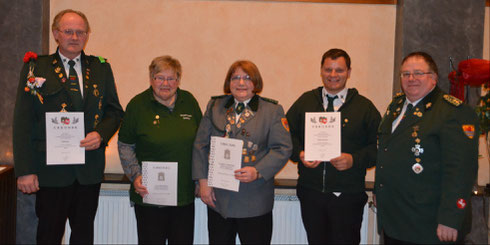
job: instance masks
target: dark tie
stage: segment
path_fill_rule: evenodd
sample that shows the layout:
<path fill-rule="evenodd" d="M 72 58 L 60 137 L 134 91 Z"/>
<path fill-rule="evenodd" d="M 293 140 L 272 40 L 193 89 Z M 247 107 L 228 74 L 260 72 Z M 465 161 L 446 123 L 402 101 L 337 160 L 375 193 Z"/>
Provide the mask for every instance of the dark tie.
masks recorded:
<path fill-rule="evenodd" d="M 328 94 L 327 96 L 328 103 L 327 107 L 327 110 L 325 111 L 330 112 L 334 112 L 334 106 L 333 104 L 334 100 L 338 98 L 338 96 L 337 95 L 333 97 L 330 97 Z"/>
<path fill-rule="evenodd" d="M 240 104 L 239 102 L 236 108 L 236 112 L 237 114 L 241 114 L 241 113 L 244 109 L 245 105 L 244 107 L 244 103 L 240 102 Z"/>
<path fill-rule="evenodd" d="M 73 107 L 74 110 L 78 111 L 82 110 L 82 98 L 80 90 L 79 82 L 77 74 L 74 68 L 75 62 L 76 61 L 70 60 L 68 63 L 70 67 L 69 70 L 69 91 L 72 99 Z"/>
<path fill-rule="evenodd" d="M 401 119 L 399 120 L 404 120 L 402 119 L 406 118 L 406 116 L 410 114 L 413 108 L 413 104 L 409 103 L 406 107 L 406 109 Z"/>

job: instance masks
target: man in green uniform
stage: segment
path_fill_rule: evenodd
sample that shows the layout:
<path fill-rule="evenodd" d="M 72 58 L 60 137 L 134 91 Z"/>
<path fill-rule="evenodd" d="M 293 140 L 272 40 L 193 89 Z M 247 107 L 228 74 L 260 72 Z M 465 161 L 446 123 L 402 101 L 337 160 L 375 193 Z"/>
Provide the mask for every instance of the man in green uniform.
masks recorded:
<path fill-rule="evenodd" d="M 55 39 L 59 45 L 56 53 L 39 57 L 26 55 L 25 64 L 21 72 L 14 114 L 13 140 L 15 169 L 19 191 L 26 193 L 37 193 L 36 202 L 36 213 L 39 219 L 37 234 L 37 243 L 61 243 L 64 232 L 66 220 L 69 219 L 71 230 L 70 243 L 93 243 L 93 223 L 97 209 L 99 192 L 105 165 L 105 146 L 119 127 L 123 113 L 117 94 L 111 67 L 103 58 L 85 55 L 83 51 L 90 32 L 88 20 L 83 13 L 68 9 L 57 14 L 53 21 L 52 30 Z M 85 148 L 85 162 L 73 165 L 46 165 L 46 112 L 84 112 L 85 138 L 80 141 L 80 147 Z"/>
<path fill-rule="evenodd" d="M 388 107 L 378 131 L 378 156 L 376 172 L 375 189 L 377 205 L 378 229 L 384 232 L 385 244 L 410 243 L 420 243 L 431 244 L 445 242 L 461 242 L 468 231 L 466 225 L 471 214 L 470 199 L 471 189 L 476 177 L 478 165 L 478 121 L 474 110 L 454 97 L 445 94 L 437 87 L 438 69 L 430 55 L 422 52 L 414 52 L 404 58 L 401 68 L 401 83 L 404 93 L 396 96 Z"/>

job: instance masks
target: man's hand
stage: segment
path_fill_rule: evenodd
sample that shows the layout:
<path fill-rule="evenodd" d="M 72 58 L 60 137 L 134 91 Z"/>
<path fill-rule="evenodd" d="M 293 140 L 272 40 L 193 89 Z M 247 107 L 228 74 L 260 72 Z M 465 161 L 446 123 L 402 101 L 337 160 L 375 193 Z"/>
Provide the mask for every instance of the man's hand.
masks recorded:
<path fill-rule="evenodd" d="M 337 170 L 342 171 L 343 171 L 351 168 L 353 164 L 353 158 L 351 154 L 345 153 L 341 153 L 341 156 L 331 159 L 330 162 L 334 168 L 335 167 Z"/>
<path fill-rule="evenodd" d="M 95 131 L 93 131 L 87 134 L 87 135 L 84 139 L 80 141 L 80 147 L 85 147 L 85 148 L 87 151 L 99 149 L 102 139 L 99 133 Z"/>
<path fill-rule="evenodd" d="M 148 194 L 147 188 L 142 184 L 142 176 L 140 175 L 138 176 L 137 176 L 133 182 L 133 185 L 135 189 L 135 192 L 141 196 L 142 197 L 143 197 Z"/>
<path fill-rule="evenodd" d="M 301 151 L 299 155 L 301 161 L 305 167 L 310 168 L 315 168 L 322 162 L 320 161 L 305 161 L 304 158 L 304 151 Z"/>
<path fill-rule="evenodd" d="M 20 191 L 26 194 L 34 193 L 38 191 L 39 189 L 39 185 L 38 178 L 36 174 L 29 174 L 31 175 L 26 175 L 18 177 L 17 182 L 17 186 Z"/>
<path fill-rule="evenodd" d="M 213 188 L 208 186 L 207 181 L 207 179 L 201 179 L 199 180 L 200 190 L 200 195 L 201 199 L 205 204 L 215 208 L 216 207 L 214 201 L 216 201 L 215 193 Z"/>
<path fill-rule="evenodd" d="M 457 238 L 458 233 L 456 229 L 440 224 L 438 224 L 437 231 L 437 235 L 440 241 L 443 242 L 454 242 L 458 239 Z"/>
<path fill-rule="evenodd" d="M 234 171 L 235 177 L 235 178 L 241 182 L 248 183 L 256 180 L 257 178 L 258 180 L 258 173 L 255 167 L 247 166 L 245 167 Z"/>

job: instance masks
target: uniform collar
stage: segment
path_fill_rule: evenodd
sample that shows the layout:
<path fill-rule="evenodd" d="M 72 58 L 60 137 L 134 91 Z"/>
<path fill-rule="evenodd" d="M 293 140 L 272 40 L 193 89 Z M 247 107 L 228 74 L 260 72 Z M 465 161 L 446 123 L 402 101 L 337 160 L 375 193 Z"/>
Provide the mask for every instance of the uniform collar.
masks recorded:
<path fill-rule="evenodd" d="M 346 97 L 347 99 L 348 88 L 344 87 L 339 93 L 335 94 L 328 93 L 324 86 L 323 88 L 322 86 L 322 97 L 326 98 L 327 95 L 331 97 L 333 97 L 337 96 L 342 102 L 343 103 L 345 103 Z"/>
<path fill-rule="evenodd" d="M 248 105 L 251 110 L 255 112 L 256 110 L 257 112 L 258 108 L 259 97 L 256 93 L 247 103 L 244 102 L 246 107 Z M 228 109 L 228 108 L 234 104 L 235 104 L 235 100 L 233 96 L 229 96 L 228 100 L 225 104 L 224 107 Z"/>

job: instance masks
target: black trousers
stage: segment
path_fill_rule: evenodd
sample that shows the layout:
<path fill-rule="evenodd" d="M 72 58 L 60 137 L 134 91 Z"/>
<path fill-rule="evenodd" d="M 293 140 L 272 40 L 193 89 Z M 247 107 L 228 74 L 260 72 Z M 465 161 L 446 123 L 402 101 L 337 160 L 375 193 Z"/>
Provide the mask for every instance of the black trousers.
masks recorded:
<path fill-rule="evenodd" d="M 386 235 L 387 234 L 383 232 L 383 244 L 415 244 L 417 243 L 412 243 L 396 239 Z"/>
<path fill-rule="evenodd" d="M 71 230 L 70 244 L 93 244 L 94 230 L 94 221 L 97 210 L 100 190 L 100 183 L 91 185 L 81 185 L 76 181 L 69 186 L 63 187 L 41 187 L 37 193 L 36 202 L 36 214 L 39 219 L 37 231 L 37 244 L 61 244 L 65 229 L 66 221 L 68 218 Z"/>
<path fill-rule="evenodd" d="M 418 243 L 413 243 L 396 239 L 389 236 L 384 232 L 383 233 L 383 244 L 391 245 L 392 244 L 408 244 L 406 245 L 412 244 L 416 244 Z M 464 236 L 461 236 L 458 232 L 458 237 L 456 242 L 447 242 L 444 244 L 465 244 L 464 240 Z"/>
<path fill-rule="evenodd" d="M 169 244 L 193 244 L 194 226 L 194 218 L 195 210 L 194 203 L 185 206 L 165 207 L 135 205 L 135 213 L 137 222 L 138 240 L 138 244 L 166 244 L 167 239 Z"/>
<path fill-rule="evenodd" d="M 238 234 L 241 244 L 270 244 L 272 236 L 272 211 L 264 215 L 246 218 L 223 218 L 219 213 L 208 207 L 208 221 L 209 243 L 212 244 L 236 244 L 236 235 Z"/>
<path fill-rule="evenodd" d="M 303 187 L 298 185 L 297 190 L 297 194 L 300 201 L 302 219 L 306 231 L 309 244 L 360 244 L 360 229 L 362 224 L 363 210 L 367 200 L 367 195 L 365 192 L 355 193 L 343 193 L 338 197 L 332 193 L 324 193 L 311 189 Z"/>

